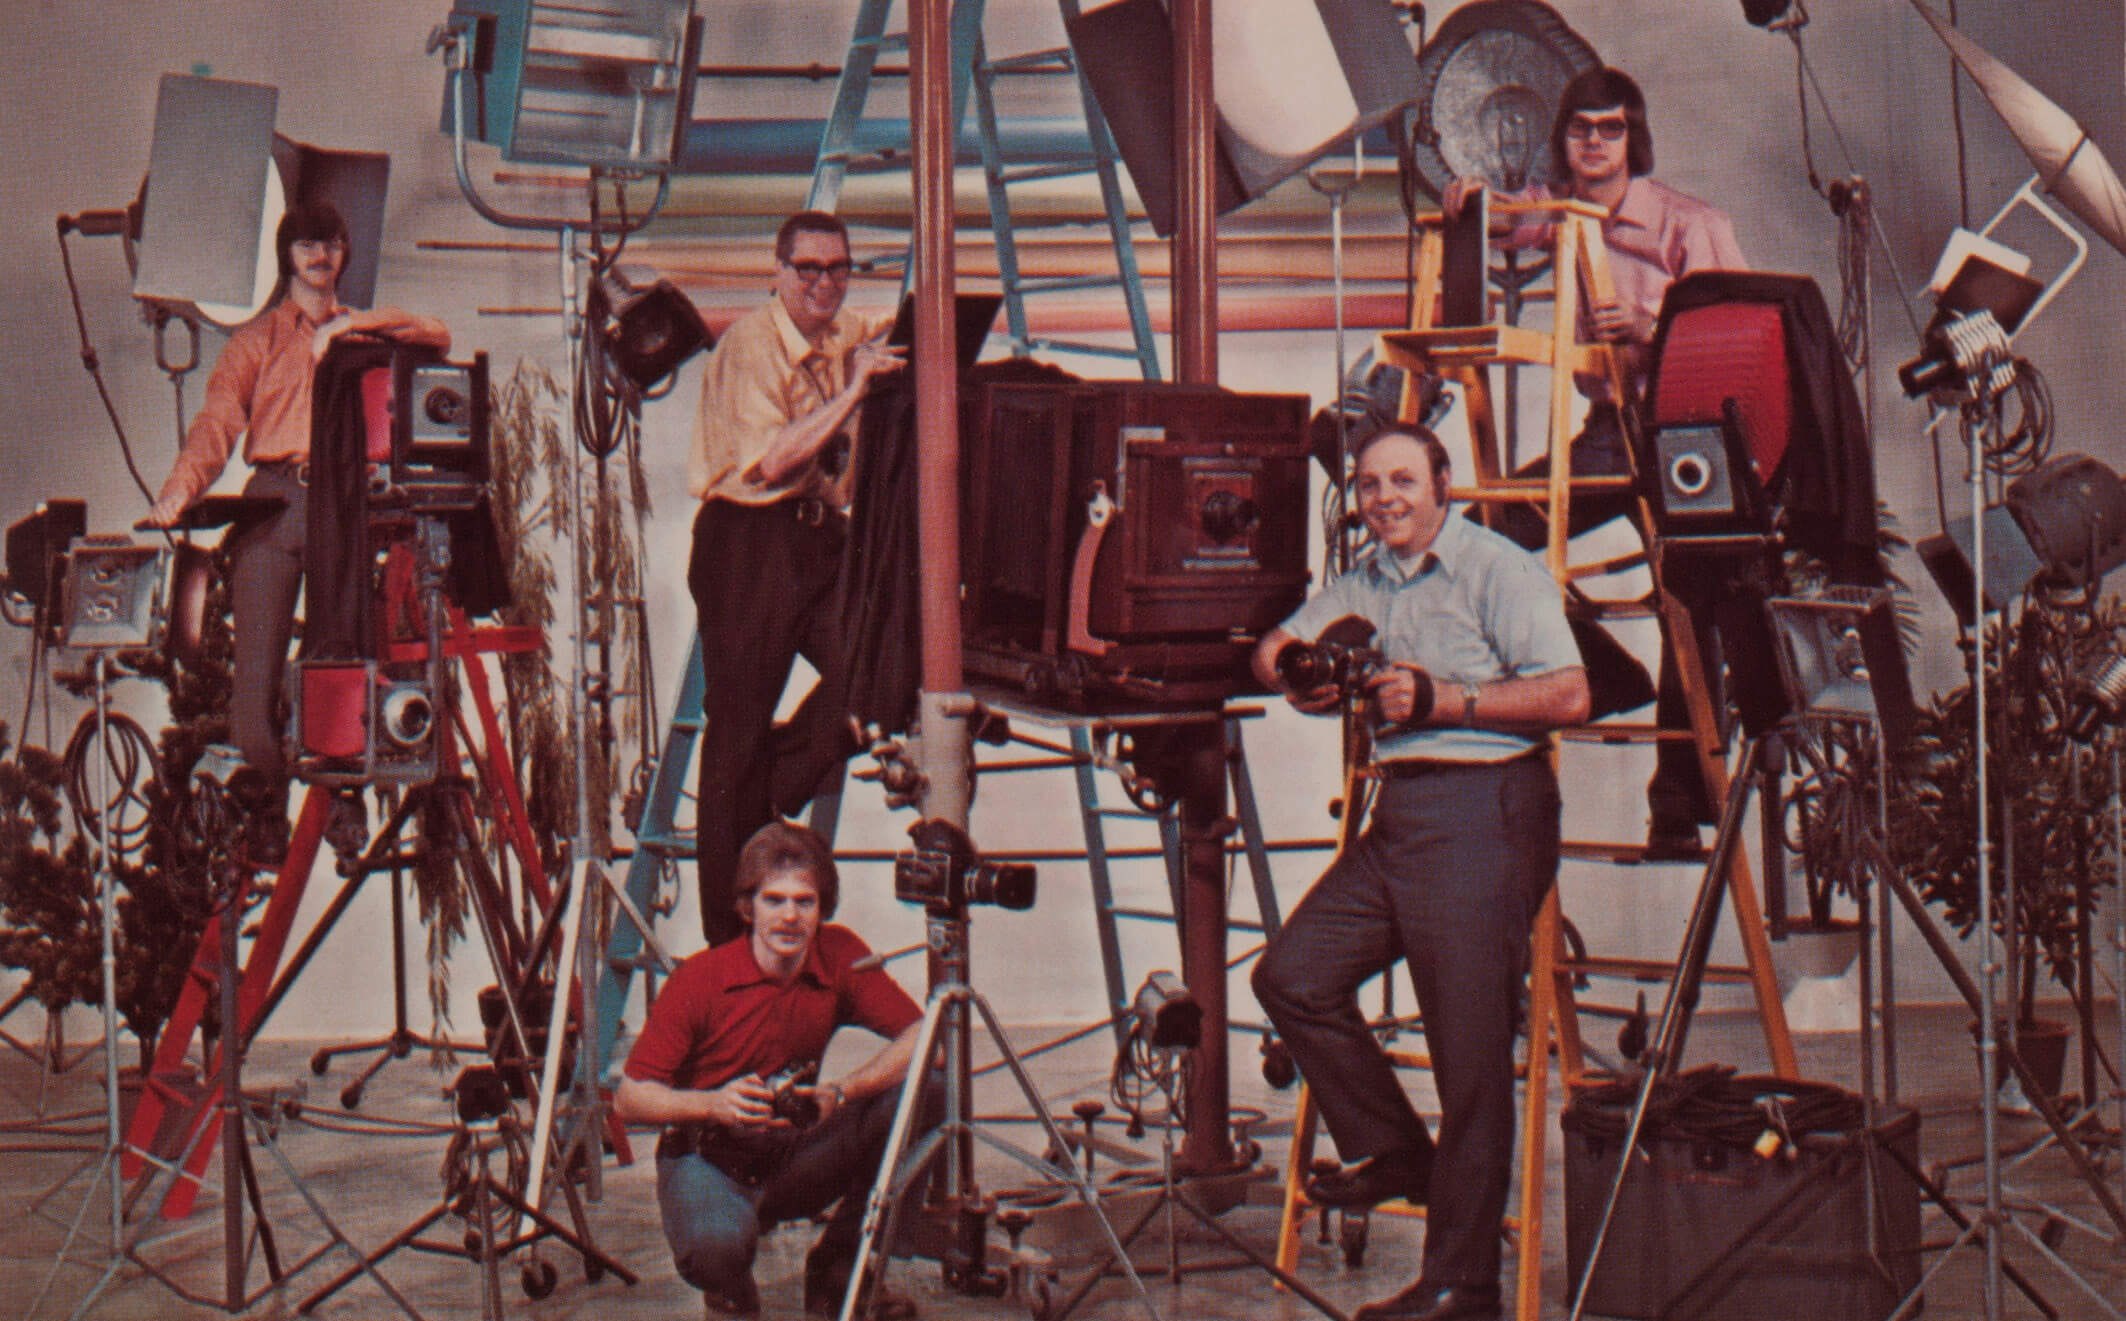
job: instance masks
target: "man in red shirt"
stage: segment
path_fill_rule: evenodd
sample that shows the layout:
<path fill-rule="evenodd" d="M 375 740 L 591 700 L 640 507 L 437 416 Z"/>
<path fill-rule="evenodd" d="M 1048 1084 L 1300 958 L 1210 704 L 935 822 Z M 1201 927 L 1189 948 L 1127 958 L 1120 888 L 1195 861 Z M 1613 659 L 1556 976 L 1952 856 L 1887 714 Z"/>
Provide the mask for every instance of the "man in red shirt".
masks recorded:
<path fill-rule="evenodd" d="M 806 1260 L 805 1307 L 815 1316 L 836 1314 L 856 1259 L 863 1214 L 912 1056 L 921 1012 L 852 930 L 825 923 L 836 908 L 839 884 L 831 852 L 815 831 L 778 820 L 756 832 L 740 852 L 733 887 L 745 934 L 686 959 L 658 995 L 626 1064 L 614 1109 L 627 1122 L 666 1125 L 657 1149 L 658 1191 L 663 1223 L 681 1277 L 703 1290 L 710 1315 L 751 1316 L 761 1307 L 751 1268 L 760 1230 L 838 1204 Z M 806 1126 L 779 1116 L 769 1078 L 793 1066 L 818 1064 L 836 1028 L 858 1023 L 890 1042 L 841 1079 L 795 1090 L 818 1104 L 819 1118 Z M 872 1314 L 912 1315 L 912 1305 L 879 1295 Z"/>

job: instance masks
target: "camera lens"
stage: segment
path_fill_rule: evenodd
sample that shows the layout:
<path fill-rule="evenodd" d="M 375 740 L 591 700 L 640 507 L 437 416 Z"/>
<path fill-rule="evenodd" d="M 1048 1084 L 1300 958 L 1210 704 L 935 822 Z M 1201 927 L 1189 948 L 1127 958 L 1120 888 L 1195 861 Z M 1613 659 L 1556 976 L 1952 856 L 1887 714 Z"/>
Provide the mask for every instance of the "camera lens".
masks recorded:
<path fill-rule="evenodd" d="M 985 862 L 970 870 L 967 876 L 967 899 L 970 904 L 984 904 L 1014 911 L 1023 911 L 1031 908 L 1035 902 L 1036 869 L 1032 864 Z"/>
<path fill-rule="evenodd" d="M 1295 641 L 1278 650 L 1274 663 L 1277 674 L 1287 688 L 1296 692 L 1304 693 L 1337 682 L 1335 659 L 1323 647 Z"/>

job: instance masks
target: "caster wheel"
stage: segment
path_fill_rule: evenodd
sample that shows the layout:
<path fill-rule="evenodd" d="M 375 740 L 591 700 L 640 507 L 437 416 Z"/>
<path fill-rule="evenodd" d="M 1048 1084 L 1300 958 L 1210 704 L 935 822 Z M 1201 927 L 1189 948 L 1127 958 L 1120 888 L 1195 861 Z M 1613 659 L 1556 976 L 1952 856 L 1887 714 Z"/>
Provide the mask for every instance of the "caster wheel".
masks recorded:
<path fill-rule="evenodd" d="M 463 1241 L 466 1254 L 476 1260 L 481 1257 L 484 1249 L 484 1237 L 477 1229 L 467 1229 L 464 1234 Z"/>
<path fill-rule="evenodd" d="M 604 1278 L 606 1270 L 602 1263 L 593 1259 L 584 1261 L 584 1274 L 587 1283 L 596 1284 Z"/>
<path fill-rule="evenodd" d="M 552 1263 L 542 1260 L 526 1262 L 520 1273 L 520 1284 L 526 1297 L 534 1300 L 546 1298 L 554 1291 L 558 1280 L 557 1270 Z"/>
<path fill-rule="evenodd" d="M 1339 1232 L 1340 1245 L 1345 1265 L 1348 1269 L 1357 1270 L 1363 1267 L 1369 1231 L 1369 1220 L 1366 1215 L 1347 1213 L 1342 1219 Z"/>
<path fill-rule="evenodd" d="M 340 1103 L 344 1109 L 351 1110 L 358 1109 L 363 1096 L 363 1087 L 358 1084 L 351 1083 L 340 1092 Z"/>
<path fill-rule="evenodd" d="M 309 1063 L 310 1070 L 314 1076 L 323 1076 L 328 1072 L 330 1064 L 330 1052 L 321 1050 L 312 1056 Z"/>

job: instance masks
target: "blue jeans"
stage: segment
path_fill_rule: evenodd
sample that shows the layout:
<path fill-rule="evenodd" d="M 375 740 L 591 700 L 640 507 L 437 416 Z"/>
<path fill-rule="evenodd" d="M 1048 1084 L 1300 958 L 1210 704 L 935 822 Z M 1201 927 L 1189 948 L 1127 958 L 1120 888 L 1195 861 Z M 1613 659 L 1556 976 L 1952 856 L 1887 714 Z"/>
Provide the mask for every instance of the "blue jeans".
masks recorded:
<path fill-rule="evenodd" d="M 900 1092 L 898 1088 L 844 1105 L 817 1127 L 798 1136 L 792 1148 L 758 1183 L 748 1184 L 694 1151 L 668 1155 L 671 1141 L 661 1142 L 657 1159 L 657 1185 L 662 1223 L 679 1275 L 697 1288 L 720 1291 L 750 1271 L 760 1233 L 781 1221 L 812 1216 L 839 1201 L 807 1260 L 807 1274 L 844 1279 L 857 1253 L 867 1199 L 888 1139 Z"/>

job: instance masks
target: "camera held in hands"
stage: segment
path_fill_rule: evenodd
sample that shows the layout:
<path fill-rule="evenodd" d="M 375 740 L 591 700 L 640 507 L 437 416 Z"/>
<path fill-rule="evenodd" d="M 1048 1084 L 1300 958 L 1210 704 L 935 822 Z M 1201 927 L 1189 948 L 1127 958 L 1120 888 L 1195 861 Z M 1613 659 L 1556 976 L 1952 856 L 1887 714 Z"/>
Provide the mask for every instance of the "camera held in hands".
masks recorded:
<path fill-rule="evenodd" d="M 770 1105 L 772 1118 L 786 1121 L 798 1128 L 807 1128 L 819 1122 L 821 1115 L 821 1104 L 808 1089 L 817 1080 L 820 1070 L 819 1061 L 804 1061 L 788 1065 L 763 1081 L 772 1093 Z"/>
<path fill-rule="evenodd" d="M 977 904 L 1021 911 L 1032 908 L 1035 896 L 1035 868 L 1032 864 L 999 862 L 982 856 L 964 830 L 945 819 L 924 819 L 909 828 L 915 847 L 896 856 L 894 877 L 896 897 L 903 902 L 920 903 L 931 909 L 957 911 Z"/>
<path fill-rule="evenodd" d="M 1334 686 L 1340 700 L 1349 701 L 1360 693 L 1365 685 L 1389 664 L 1384 654 L 1372 645 L 1376 630 L 1371 622 L 1357 615 L 1347 615 L 1327 625 L 1315 642 L 1292 641 L 1277 652 L 1273 662 L 1280 682 L 1291 692 L 1303 694 Z"/>

